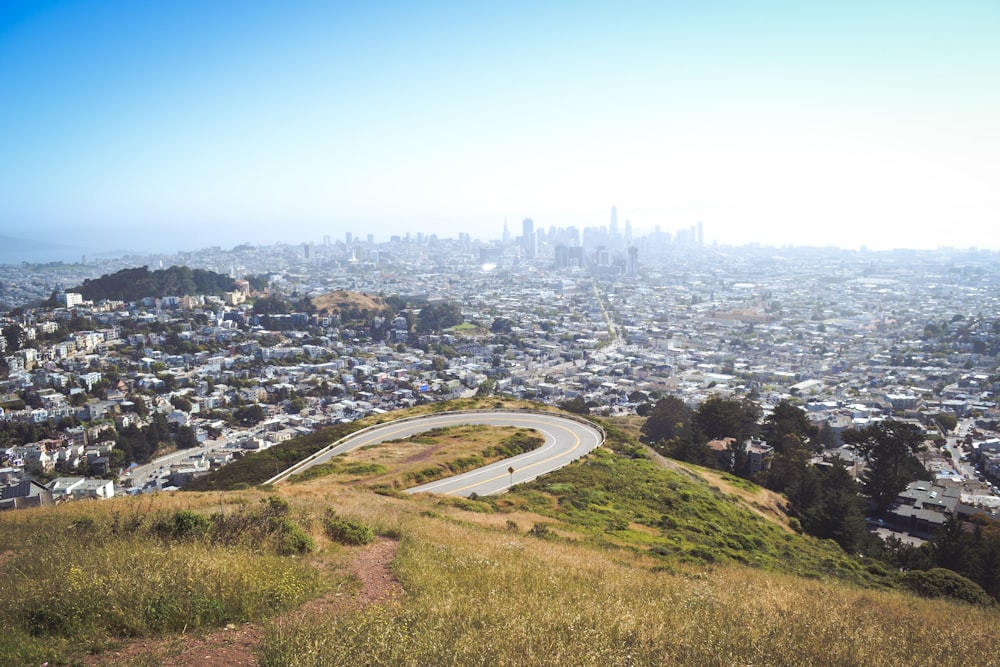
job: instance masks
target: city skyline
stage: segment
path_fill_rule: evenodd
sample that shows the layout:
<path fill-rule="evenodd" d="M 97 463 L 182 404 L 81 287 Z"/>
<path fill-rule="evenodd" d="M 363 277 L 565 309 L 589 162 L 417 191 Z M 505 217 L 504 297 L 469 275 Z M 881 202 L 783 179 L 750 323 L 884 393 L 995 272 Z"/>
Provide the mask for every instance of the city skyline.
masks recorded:
<path fill-rule="evenodd" d="M 608 226 L 612 205 L 639 237 L 658 227 L 672 233 L 704 222 L 705 243 L 935 248 L 939 246 L 1000 248 L 1000 199 L 991 180 L 1000 150 L 1000 93 L 994 85 L 1000 50 L 993 37 L 1000 24 L 1000 9 L 987 3 L 928 6 L 849 3 L 817 8 L 777 2 L 748 7 L 718 2 L 691 8 L 675 3 L 632 3 L 612 9 L 589 5 L 471 7 L 371 5 L 360 8 L 305 2 L 279 7 L 258 3 L 175 3 L 157 8 L 110 1 L 8 2 L 0 12 L 0 74 L 10 103 L 0 106 L 0 237 L 91 249 L 175 250 L 237 243 L 306 242 L 350 232 L 385 237 L 419 231 L 447 237 L 500 238 L 504 224 L 533 218 L 536 228 Z"/>

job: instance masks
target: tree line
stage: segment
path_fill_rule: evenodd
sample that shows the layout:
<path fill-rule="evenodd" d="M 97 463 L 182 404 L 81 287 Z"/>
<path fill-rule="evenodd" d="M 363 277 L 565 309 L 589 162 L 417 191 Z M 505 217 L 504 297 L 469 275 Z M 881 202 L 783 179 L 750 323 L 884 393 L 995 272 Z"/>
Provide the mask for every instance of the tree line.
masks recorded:
<path fill-rule="evenodd" d="M 234 280 L 228 276 L 208 270 L 177 266 L 151 271 L 146 267 L 123 269 L 113 274 L 106 274 L 98 278 L 85 280 L 83 284 L 67 291 L 80 293 L 85 300 L 97 301 L 102 299 L 128 301 L 137 301 L 144 298 L 161 298 L 167 296 L 179 296 L 199 294 L 219 295 L 234 288 Z"/>
<path fill-rule="evenodd" d="M 919 459 L 925 440 L 923 429 L 915 424 L 888 419 L 857 429 L 846 429 L 841 435 L 844 443 L 851 445 L 865 465 L 856 478 L 846 461 L 836 457 L 821 465 L 811 463 L 823 450 L 828 435 L 810 421 L 805 411 L 788 401 L 782 401 L 761 421 L 761 407 L 750 400 L 712 396 L 693 410 L 679 398 L 668 395 L 650 408 L 642 430 L 642 439 L 663 455 L 732 472 L 785 495 L 791 524 L 814 536 L 836 541 L 846 552 L 872 557 L 912 574 L 915 588 L 954 587 L 981 590 L 994 600 L 1000 601 L 1000 522 L 979 513 L 966 521 L 954 517 L 927 542 L 918 548 L 891 537 L 884 542 L 866 529 L 865 515 L 884 516 L 909 482 L 932 478 Z M 751 475 L 746 459 L 738 454 L 749 437 L 759 437 L 774 449 L 769 468 Z M 728 450 L 713 450 L 705 443 L 719 438 L 734 438 Z M 943 568 L 955 574 L 939 575 Z"/>

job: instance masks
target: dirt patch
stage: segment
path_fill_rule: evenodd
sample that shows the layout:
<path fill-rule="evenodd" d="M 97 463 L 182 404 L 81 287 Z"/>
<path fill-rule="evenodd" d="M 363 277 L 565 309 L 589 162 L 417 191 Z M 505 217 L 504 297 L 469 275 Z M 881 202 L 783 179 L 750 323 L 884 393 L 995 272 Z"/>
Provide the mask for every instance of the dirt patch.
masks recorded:
<path fill-rule="evenodd" d="M 155 656 L 161 663 L 179 667 L 201 667 L 205 665 L 254 666 L 258 664 L 254 651 L 263 633 L 257 624 L 248 623 L 241 626 L 229 625 L 225 629 L 194 636 L 139 639 L 119 649 L 87 657 L 82 663 L 89 665 L 127 665 L 142 657 Z M 336 590 L 307 603 L 276 621 L 293 620 L 308 616 L 341 614 L 400 597 L 404 591 L 392 573 L 391 565 L 398 547 L 398 541 L 380 537 L 374 544 L 358 551 L 348 568 L 361 584 L 355 592 Z"/>

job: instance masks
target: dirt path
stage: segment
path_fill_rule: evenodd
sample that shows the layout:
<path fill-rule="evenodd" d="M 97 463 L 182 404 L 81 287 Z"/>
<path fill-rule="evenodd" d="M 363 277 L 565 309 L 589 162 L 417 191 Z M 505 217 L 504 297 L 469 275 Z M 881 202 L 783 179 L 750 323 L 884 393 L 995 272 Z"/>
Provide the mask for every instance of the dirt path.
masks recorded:
<path fill-rule="evenodd" d="M 154 656 L 164 664 L 179 667 L 201 667 L 205 665 L 222 665 L 237 667 L 249 667 L 258 665 L 254 651 L 263 633 L 258 625 L 250 623 L 239 626 L 231 625 L 224 629 L 198 636 L 182 636 L 140 639 L 117 650 L 90 656 L 82 662 L 88 665 L 127 665 L 145 656 Z M 348 569 L 361 583 L 360 590 L 352 596 L 336 591 L 308 602 L 284 617 L 291 620 L 307 616 L 341 614 L 400 597 L 404 591 L 390 568 L 398 547 L 398 541 L 380 537 L 375 543 L 357 552 Z"/>

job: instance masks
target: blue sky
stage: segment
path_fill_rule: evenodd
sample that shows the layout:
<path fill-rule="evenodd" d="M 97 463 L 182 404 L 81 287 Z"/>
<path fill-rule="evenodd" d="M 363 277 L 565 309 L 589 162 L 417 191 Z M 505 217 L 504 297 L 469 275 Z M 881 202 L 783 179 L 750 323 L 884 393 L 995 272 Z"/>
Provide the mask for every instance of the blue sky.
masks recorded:
<path fill-rule="evenodd" d="M 0 2 L 0 237 L 109 239 L 108 247 L 235 245 L 240 242 L 319 241 L 325 235 L 431 232 L 498 238 L 506 217 L 516 231 L 523 216 L 540 225 L 606 225 L 612 205 L 638 229 L 676 230 L 703 221 L 708 240 L 873 247 L 1000 247 L 1000 2 L 725 2 L 525 3 L 147 2 L 92 1 Z"/>

